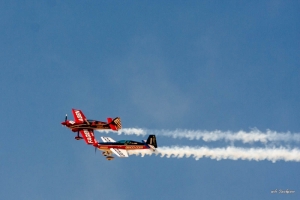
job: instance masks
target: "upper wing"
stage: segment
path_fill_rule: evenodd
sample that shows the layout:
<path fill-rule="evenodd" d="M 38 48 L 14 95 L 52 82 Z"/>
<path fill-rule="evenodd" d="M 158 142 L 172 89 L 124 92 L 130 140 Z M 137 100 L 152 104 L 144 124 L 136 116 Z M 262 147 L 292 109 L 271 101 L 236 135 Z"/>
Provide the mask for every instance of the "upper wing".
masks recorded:
<path fill-rule="evenodd" d="M 89 144 L 96 144 L 97 142 L 95 139 L 94 135 L 93 130 L 86 129 L 82 129 L 81 131 L 80 129 L 80 132 L 82 136 L 88 145 Z"/>
<path fill-rule="evenodd" d="M 86 117 L 84 115 L 81 110 L 72 109 L 72 112 L 76 123 L 82 123 L 86 121 Z"/>
<path fill-rule="evenodd" d="M 124 149 L 111 148 L 110 150 L 119 157 L 128 157 L 128 154 L 126 150 Z"/>
<path fill-rule="evenodd" d="M 116 142 L 116 141 L 109 137 L 101 137 L 102 141 L 105 142 Z"/>

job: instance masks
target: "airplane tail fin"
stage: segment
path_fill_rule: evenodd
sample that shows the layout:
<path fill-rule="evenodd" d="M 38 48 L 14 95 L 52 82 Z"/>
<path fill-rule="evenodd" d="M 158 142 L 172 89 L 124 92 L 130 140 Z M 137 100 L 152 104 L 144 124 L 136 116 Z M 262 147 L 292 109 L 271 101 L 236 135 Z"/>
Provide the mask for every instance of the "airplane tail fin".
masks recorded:
<path fill-rule="evenodd" d="M 156 148 L 157 148 L 157 144 L 156 137 L 155 135 L 149 135 L 149 136 L 146 142 L 147 144 L 152 146 Z"/>
<path fill-rule="evenodd" d="M 121 121 L 122 120 L 118 117 L 116 117 L 116 118 L 112 120 L 112 118 L 107 118 L 108 122 L 109 125 L 112 130 L 116 130 L 116 131 L 122 128 Z"/>
<path fill-rule="evenodd" d="M 113 122 L 116 126 L 118 130 L 122 128 L 121 121 L 122 120 L 118 117 L 116 117 L 113 121 Z"/>

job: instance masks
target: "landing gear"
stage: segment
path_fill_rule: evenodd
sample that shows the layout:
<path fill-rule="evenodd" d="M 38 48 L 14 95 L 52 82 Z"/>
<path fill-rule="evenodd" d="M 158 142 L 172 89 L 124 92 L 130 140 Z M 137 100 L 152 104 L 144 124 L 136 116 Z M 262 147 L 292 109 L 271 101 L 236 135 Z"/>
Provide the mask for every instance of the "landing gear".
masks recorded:
<path fill-rule="evenodd" d="M 114 158 L 112 155 L 111 157 L 112 153 L 111 151 L 105 151 L 101 153 L 103 154 L 102 155 L 106 157 L 107 160 L 113 160 Z"/>
<path fill-rule="evenodd" d="M 114 159 L 115 158 L 111 156 L 107 156 L 106 159 L 109 161 Z"/>
<path fill-rule="evenodd" d="M 83 138 L 79 136 L 80 137 L 76 136 L 75 138 L 76 140 L 80 140 L 83 139 Z"/>
<path fill-rule="evenodd" d="M 79 136 L 79 132 L 77 132 L 77 137 L 76 135 L 75 139 L 78 140 L 84 139 L 83 138 Z"/>
<path fill-rule="evenodd" d="M 107 156 L 108 155 L 107 152 L 102 152 L 103 156 Z"/>

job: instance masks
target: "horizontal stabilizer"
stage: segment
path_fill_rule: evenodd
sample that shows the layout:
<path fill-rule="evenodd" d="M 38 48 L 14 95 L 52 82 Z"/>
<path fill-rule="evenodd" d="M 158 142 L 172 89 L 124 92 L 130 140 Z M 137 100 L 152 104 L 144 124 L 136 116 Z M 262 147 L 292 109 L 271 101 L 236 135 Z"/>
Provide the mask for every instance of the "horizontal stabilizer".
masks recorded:
<path fill-rule="evenodd" d="M 111 129 L 117 131 L 118 130 L 116 126 L 111 123 L 109 125 Z"/>
<path fill-rule="evenodd" d="M 107 118 L 107 120 L 108 124 L 112 123 L 112 118 Z"/>

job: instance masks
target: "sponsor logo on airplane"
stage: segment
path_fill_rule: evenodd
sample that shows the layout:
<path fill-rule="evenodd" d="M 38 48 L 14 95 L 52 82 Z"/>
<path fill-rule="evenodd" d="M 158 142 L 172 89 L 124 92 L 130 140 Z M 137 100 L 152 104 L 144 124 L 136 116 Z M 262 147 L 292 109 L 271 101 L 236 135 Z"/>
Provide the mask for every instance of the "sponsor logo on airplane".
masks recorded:
<path fill-rule="evenodd" d="M 83 118 L 80 112 L 81 111 L 76 110 L 78 111 L 75 111 L 76 117 L 77 115 L 78 120 L 83 122 Z"/>
<path fill-rule="evenodd" d="M 88 130 L 84 130 L 84 133 L 87 139 L 88 144 L 89 143 L 93 143 L 92 137 L 89 131 Z"/>
<path fill-rule="evenodd" d="M 126 146 L 126 149 L 143 149 L 143 146 Z"/>

